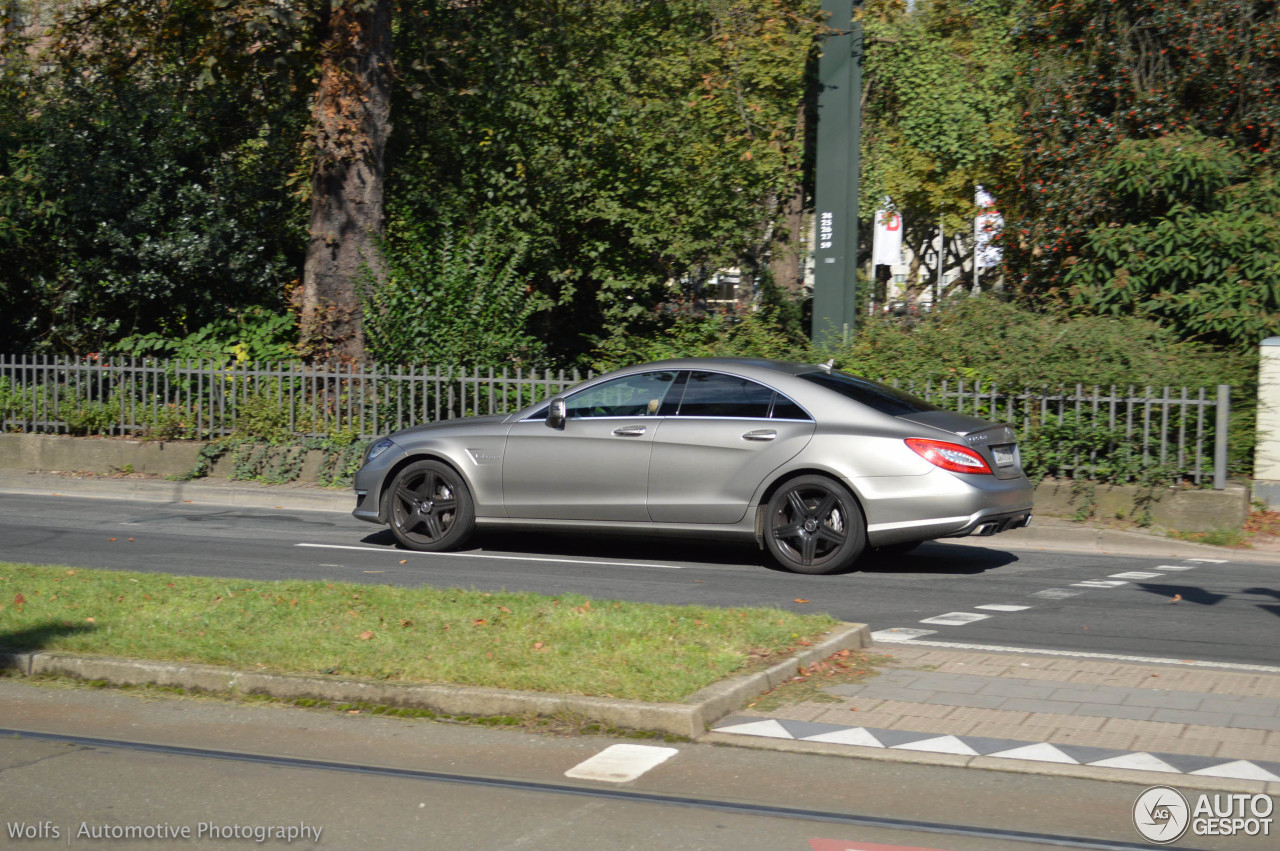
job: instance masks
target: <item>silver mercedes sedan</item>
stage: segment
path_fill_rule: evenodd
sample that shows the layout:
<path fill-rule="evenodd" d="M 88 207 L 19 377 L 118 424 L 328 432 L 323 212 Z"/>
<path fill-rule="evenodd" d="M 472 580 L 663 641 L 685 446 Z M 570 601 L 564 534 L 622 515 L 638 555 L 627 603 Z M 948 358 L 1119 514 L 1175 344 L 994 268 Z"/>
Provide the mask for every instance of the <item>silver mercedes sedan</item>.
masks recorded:
<path fill-rule="evenodd" d="M 1030 524 L 1033 488 L 1022 470 L 1015 434 L 1008 426 L 943 410 L 913 395 L 824 366 L 753 359 L 680 359 L 634 366 L 593 378 L 553 398 L 512 414 L 441 421 L 404 430 L 373 442 L 354 481 L 357 518 L 389 526 L 402 546 L 436 552 L 462 547 L 478 528 L 516 528 L 587 532 L 657 533 L 754 539 L 782 566 L 798 573 L 819 574 L 845 570 L 869 549 L 902 553 L 929 539 L 993 534 Z"/>

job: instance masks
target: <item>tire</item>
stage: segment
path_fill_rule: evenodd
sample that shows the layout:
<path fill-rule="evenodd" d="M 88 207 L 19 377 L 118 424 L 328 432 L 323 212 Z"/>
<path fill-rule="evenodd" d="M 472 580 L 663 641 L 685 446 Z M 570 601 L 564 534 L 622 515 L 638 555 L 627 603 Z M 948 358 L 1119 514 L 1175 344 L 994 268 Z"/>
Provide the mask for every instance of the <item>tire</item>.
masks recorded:
<path fill-rule="evenodd" d="M 424 460 L 412 463 L 398 473 L 387 493 L 387 497 L 391 502 L 389 514 L 391 530 L 401 545 L 409 549 L 432 552 L 458 548 L 470 538 L 475 528 L 474 502 L 462 477 L 448 465 L 436 461 Z"/>
<path fill-rule="evenodd" d="M 766 545 L 779 564 L 790 571 L 803 574 L 826 574 L 846 569 L 854 563 L 865 549 L 866 535 L 864 518 L 855 498 L 846 488 L 825 476 L 809 475 L 786 482 L 771 498 L 766 508 L 765 529 Z"/>

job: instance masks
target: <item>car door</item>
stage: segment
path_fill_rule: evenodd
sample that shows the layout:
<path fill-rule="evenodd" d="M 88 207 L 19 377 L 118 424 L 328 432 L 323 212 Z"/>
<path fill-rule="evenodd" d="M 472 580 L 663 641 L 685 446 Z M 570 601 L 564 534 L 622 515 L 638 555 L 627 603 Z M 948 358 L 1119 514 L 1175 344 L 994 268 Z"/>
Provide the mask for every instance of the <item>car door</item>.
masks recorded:
<path fill-rule="evenodd" d="M 663 401 L 679 373 L 668 370 L 622 376 L 590 387 L 565 398 L 567 416 L 562 429 L 547 426 L 545 414 L 513 424 L 509 432 L 503 462 L 503 494 L 507 516 L 514 518 L 647 522 L 647 478 L 653 439 L 660 421 Z"/>
<path fill-rule="evenodd" d="M 690 371 L 678 406 L 668 403 L 675 413 L 662 419 L 655 434 L 649 473 L 649 517 L 656 522 L 714 524 L 731 524 L 743 519 L 758 485 L 774 470 L 802 451 L 817 427 L 809 415 L 788 398 L 766 386 L 737 375 L 708 371 Z"/>

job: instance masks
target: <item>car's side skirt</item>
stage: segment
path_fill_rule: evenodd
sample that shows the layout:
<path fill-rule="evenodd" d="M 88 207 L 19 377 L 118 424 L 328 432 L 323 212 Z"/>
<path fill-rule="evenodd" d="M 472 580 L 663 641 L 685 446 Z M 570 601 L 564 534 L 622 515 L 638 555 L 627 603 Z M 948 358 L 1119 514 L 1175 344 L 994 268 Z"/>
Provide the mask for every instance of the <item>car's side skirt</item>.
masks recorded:
<path fill-rule="evenodd" d="M 660 535 L 676 537 L 691 536 L 702 538 L 719 538 L 727 540 L 750 540 L 755 538 L 754 513 L 747 518 L 735 524 L 696 524 L 602 521 L 528 519 L 500 517 L 476 517 L 476 523 L 479 528 L 537 531 L 589 532 L 593 534 L 646 535 Z"/>

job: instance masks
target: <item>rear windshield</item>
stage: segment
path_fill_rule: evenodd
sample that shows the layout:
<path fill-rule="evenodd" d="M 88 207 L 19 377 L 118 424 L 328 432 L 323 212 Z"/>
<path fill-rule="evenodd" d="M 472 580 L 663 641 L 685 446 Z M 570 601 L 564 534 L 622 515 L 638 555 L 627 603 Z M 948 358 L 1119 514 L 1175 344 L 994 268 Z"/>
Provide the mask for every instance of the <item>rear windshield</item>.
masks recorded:
<path fill-rule="evenodd" d="M 839 372 L 816 372 L 801 374 L 797 377 L 831 390 L 884 414 L 896 416 L 936 411 L 941 409 L 916 396 L 879 383 Z"/>

